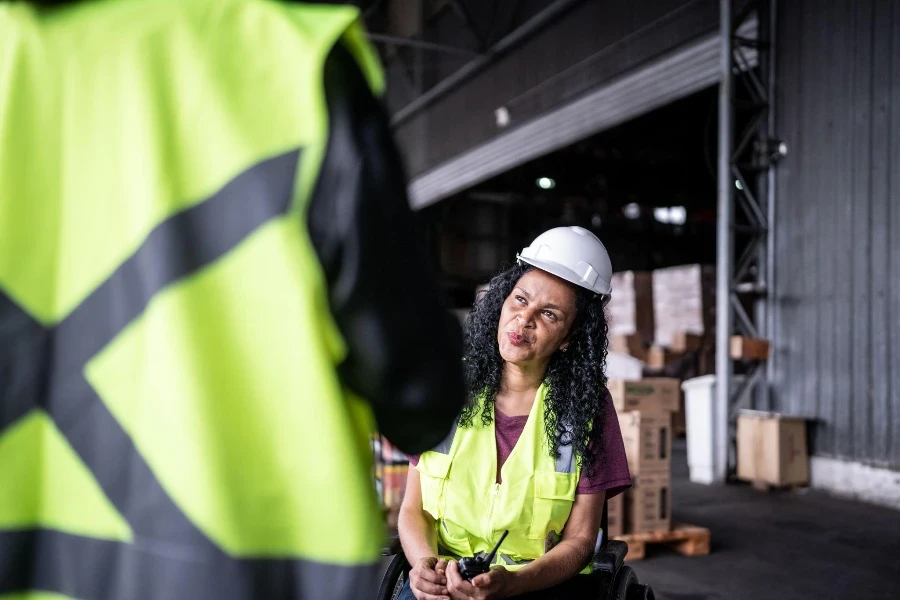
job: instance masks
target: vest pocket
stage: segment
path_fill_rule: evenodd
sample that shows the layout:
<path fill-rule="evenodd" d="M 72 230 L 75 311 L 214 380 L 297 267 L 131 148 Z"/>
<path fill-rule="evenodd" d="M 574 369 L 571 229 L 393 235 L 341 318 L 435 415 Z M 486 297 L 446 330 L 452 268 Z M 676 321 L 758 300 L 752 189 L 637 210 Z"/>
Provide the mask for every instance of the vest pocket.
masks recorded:
<path fill-rule="evenodd" d="M 446 555 L 451 555 L 457 557 L 469 557 L 473 556 L 473 551 L 465 530 L 453 523 L 449 522 L 445 519 L 441 519 L 438 528 L 438 534 L 439 554 Z"/>
<path fill-rule="evenodd" d="M 562 473 L 543 471 L 536 471 L 534 475 L 534 496 L 532 521 L 528 537 L 532 539 L 544 539 L 550 530 L 561 533 L 570 514 L 574 500 L 577 483 L 577 474 Z"/>
<path fill-rule="evenodd" d="M 452 460 L 449 455 L 429 451 L 420 455 L 420 460 L 416 468 L 420 474 L 420 482 L 422 490 L 422 497 L 423 509 L 429 513 L 436 519 L 442 519 L 442 498 L 444 491 L 444 487 Z"/>

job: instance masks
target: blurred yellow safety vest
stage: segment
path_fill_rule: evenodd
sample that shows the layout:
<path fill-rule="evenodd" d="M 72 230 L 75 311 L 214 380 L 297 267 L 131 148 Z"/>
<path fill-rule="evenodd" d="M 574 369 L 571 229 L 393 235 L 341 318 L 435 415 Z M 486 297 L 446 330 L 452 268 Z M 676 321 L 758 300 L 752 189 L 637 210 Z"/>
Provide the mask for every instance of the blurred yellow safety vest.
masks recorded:
<path fill-rule="evenodd" d="M 580 470 L 572 445 L 560 445 L 558 459 L 551 456 L 544 432 L 546 385 L 542 385 L 538 391 L 523 432 L 500 471 L 501 483 L 496 483 L 497 455 L 494 419 L 487 427 L 477 418 L 471 427 L 459 427 L 438 447 L 421 455 L 417 468 L 420 474 L 423 508 L 435 518 L 440 552 L 452 557 L 464 557 L 491 550 L 506 529 L 510 532 L 500 547 L 495 562 L 513 570 L 544 554 L 545 542 L 550 532 L 561 533 L 573 506 Z"/>
<path fill-rule="evenodd" d="M 367 43 L 355 7 L 282 4 L 263 0 L 127 0 L 77 3 L 52 9 L 0 2 L 0 597 L 33 598 L 130 599 L 358 598 L 377 583 L 383 529 L 371 480 L 370 411 L 341 386 L 336 370 L 347 350 L 328 309 L 325 277 L 307 233 L 304 213 L 329 141 L 322 68 L 331 49 L 341 40 L 355 57 L 376 95 L 384 88 L 377 56 Z"/>

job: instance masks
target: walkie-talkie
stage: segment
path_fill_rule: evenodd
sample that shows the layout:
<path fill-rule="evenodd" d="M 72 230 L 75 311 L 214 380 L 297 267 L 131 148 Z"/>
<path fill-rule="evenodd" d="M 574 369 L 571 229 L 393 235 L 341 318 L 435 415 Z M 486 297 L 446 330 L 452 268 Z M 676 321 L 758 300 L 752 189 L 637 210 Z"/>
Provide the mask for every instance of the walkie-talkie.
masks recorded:
<path fill-rule="evenodd" d="M 494 559 L 496 553 L 509 532 L 507 529 L 502 535 L 500 539 L 489 554 L 480 553 L 473 557 L 465 557 L 458 560 L 458 565 L 461 576 L 468 581 L 472 581 L 477 575 L 483 574 L 489 572 L 490 566 Z"/>

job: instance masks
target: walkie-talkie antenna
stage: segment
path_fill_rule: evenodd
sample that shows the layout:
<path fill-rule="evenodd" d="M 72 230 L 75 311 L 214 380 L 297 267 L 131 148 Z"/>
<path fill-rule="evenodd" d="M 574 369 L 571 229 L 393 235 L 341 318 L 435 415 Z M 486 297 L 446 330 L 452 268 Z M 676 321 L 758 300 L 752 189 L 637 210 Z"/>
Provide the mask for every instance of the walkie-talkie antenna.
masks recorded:
<path fill-rule="evenodd" d="M 494 558 L 500 546 L 507 536 L 509 532 L 508 530 L 505 530 L 503 534 L 495 546 L 485 560 L 488 565 L 493 563 Z"/>

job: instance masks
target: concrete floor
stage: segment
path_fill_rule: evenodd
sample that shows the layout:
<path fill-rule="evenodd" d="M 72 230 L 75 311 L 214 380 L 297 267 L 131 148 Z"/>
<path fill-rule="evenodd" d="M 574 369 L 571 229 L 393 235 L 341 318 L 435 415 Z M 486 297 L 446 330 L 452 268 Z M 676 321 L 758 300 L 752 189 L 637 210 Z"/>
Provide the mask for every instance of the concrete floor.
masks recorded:
<path fill-rule="evenodd" d="M 688 482 L 684 443 L 680 441 L 673 450 L 673 515 L 676 520 L 708 527 L 712 534 L 712 551 L 709 556 L 682 557 L 662 546 L 647 546 L 647 558 L 631 563 L 642 582 L 652 586 L 659 600 L 826 599 L 900 599 L 900 512 L 856 502 L 837 499 L 815 491 L 760 493 L 745 485 L 705 486 Z"/>

